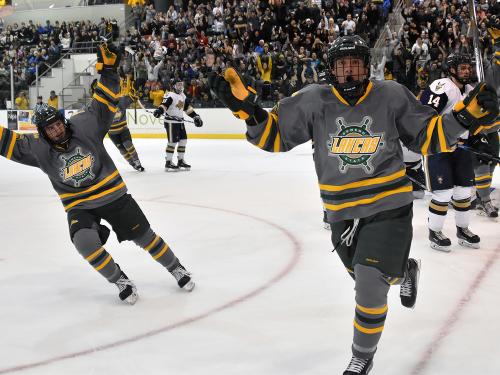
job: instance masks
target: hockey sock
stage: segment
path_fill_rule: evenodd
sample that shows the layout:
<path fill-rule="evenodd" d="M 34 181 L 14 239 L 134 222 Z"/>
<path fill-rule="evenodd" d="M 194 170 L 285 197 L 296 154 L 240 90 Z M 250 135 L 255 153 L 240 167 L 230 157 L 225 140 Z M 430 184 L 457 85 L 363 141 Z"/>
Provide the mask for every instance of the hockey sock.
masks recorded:
<path fill-rule="evenodd" d="M 373 357 L 382 334 L 388 309 L 387 304 L 387 296 L 390 286 L 387 282 L 385 277 L 377 268 L 356 264 L 354 268 L 355 276 L 356 305 L 354 323 L 354 334 L 352 348 L 353 355 L 359 358 L 368 359 Z"/>
<path fill-rule="evenodd" d="M 176 143 L 171 143 L 169 142 L 166 148 L 166 160 L 168 161 L 172 161 L 174 152 L 175 150 Z"/>
<path fill-rule="evenodd" d="M 432 199 L 429 204 L 429 210 L 428 227 L 433 231 L 441 231 L 444 225 L 448 209 L 448 204 L 450 201 L 453 194 L 453 189 L 446 189 L 444 190 L 438 190 L 432 191 Z"/>
<path fill-rule="evenodd" d="M 468 228 L 470 221 L 470 211 L 472 187 L 456 186 L 453 190 L 453 195 L 452 204 L 455 211 L 455 219 L 456 225 L 462 228 Z"/>
<path fill-rule="evenodd" d="M 160 236 L 156 235 L 151 228 L 145 233 L 145 234 L 138 238 L 133 240 L 138 246 L 142 248 L 150 254 L 153 258 L 155 260 L 170 271 L 176 268 L 179 263 L 179 261 L 173 252 Z"/>
<path fill-rule="evenodd" d="M 132 141 L 130 130 L 127 127 L 121 134 L 122 145 L 123 145 L 127 152 L 129 156 L 128 162 L 133 165 L 136 161 L 139 161 L 138 155 Z"/>
<path fill-rule="evenodd" d="M 480 174 L 475 176 L 476 191 L 482 203 L 483 202 L 487 202 L 491 200 L 490 195 L 491 186 L 492 180 L 492 175 L 488 172 L 484 174 Z"/>
<path fill-rule="evenodd" d="M 187 139 L 181 139 L 178 144 L 177 148 L 178 158 L 179 160 L 183 160 L 184 158 L 185 151 L 187 142 Z"/>
<path fill-rule="evenodd" d="M 95 269 L 97 271 L 111 283 L 115 283 L 120 277 L 120 268 L 115 263 L 111 255 L 103 248 L 97 229 L 91 228 L 85 228 L 77 231 L 73 237 L 73 243 L 78 251 Z"/>

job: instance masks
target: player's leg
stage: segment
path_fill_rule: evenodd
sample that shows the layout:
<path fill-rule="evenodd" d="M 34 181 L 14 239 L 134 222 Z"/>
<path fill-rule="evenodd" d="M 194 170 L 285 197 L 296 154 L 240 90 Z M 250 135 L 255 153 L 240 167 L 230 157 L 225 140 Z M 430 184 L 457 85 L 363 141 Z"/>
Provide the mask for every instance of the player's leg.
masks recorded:
<path fill-rule="evenodd" d="M 161 237 L 152 230 L 148 221 L 140 207 L 131 195 L 127 194 L 116 201 L 108 205 L 98 209 L 100 216 L 111 224 L 120 242 L 127 240 L 133 241 L 137 245 L 149 253 L 153 259 L 166 268 L 174 277 L 177 281 L 179 286 L 184 289 L 190 291 L 194 288 L 194 283 L 191 278 L 191 274 L 184 268 L 172 250 Z"/>
<path fill-rule="evenodd" d="M 165 122 L 165 128 L 167 133 L 168 143 L 166 149 L 166 153 L 165 160 L 166 158 L 165 167 L 165 171 L 176 171 L 179 169 L 178 166 L 173 163 L 173 157 L 175 150 L 176 145 L 178 141 L 178 133 L 173 123 L 169 122 Z"/>
<path fill-rule="evenodd" d="M 128 152 L 122 142 L 122 140 L 120 134 L 115 132 L 113 133 L 110 131 L 108 134 L 110 138 L 120 152 L 120 153 L 129 164 L 131 164 L 131 158 Z"/>
<path fill-rule="evenodd" d="M 124 301 L 130 304 L 134 304 L 138 298 L 136 287 L 114 261 L 111 255 L 103 247 L 110 233 L 108 228 L 99 224 L 100 218 L 85 210 L 71 210 L 68 214 L 68 221 L 70 228 L 70 236 L 77 250 L 90 265 L 111 283 L 116 284 L 119 290 L 119 298 Z"/>
<path fill-rule="evenodd" d="M 471 155 L 468 151 L 461 149 L 457 149 L 453 154 L 453 166 L 452 170 L 454 175 L 453 178 L 456 185 L 453 190 L 453 197 L 452 202 L 455 213 L 455 219 L 457 230 L 457 237 L 460 245 L 475 248 L 479 248 L 480 238 L 469 230 L 470 220 L 470 205 L 472 192 L 472 188 L 474 181 L 474 172 Z"/>
<path fill-rule="evenodd" d="M 412 204 L 403 207 L 378 214 L 360 220 L 355 253 L 352 261 L 355 280 L 356 301 L 352 350 L 353 356 L 347 370 L 343 373 L 347 375 L 368 373 L 370 367 L 385 325 L 385 321 L 388 309 L 387 302 L 387 295 L 391 285 L 406 284 L 411 295 L 401 295 L 401 301 L 407 307 L 413 307 L 416 301 L 419 269 L 418 261 L 408 258 L 412 237 Z"/>
<path fill-rule="evenodd" d="M 474 167 L 476 191 L 477 195 L 476 203 L 476 207 L 482 215 L 492 218 L 498 217 L 498 208 L 493 205 L 490 194 L 491 192 L 491 185 L 493 173 L 496 166 L 496 162 L 489 165 L 480 161 L 476 156 Z M 497 132 L 486 135 L 491 146 L 496 152 L 493 154 L 498 155 L 499 145 L 499 140 L 498 133 Z"/>
<path fill-rule="evenodd" d="M 124 128 L 120 135 L 122 143 L 128 153 L 129 157 L 130 157 L 129 162 L 133 168 L 141 172 L 145 170 L 142 166 L 140 161 L 136 150 L 134 145 L 132 141 L 132 137 L 130 131 L 128 127 L 124 127 Z"/>
<path fill-rule="evenodd" d="M 453 164 L 449 153 L 442 153 L 440 154 L 432 155 L 425 158 L 426 168 L 426 175 L 427 185 L 432 195 L 429 205 L 429 211 L 428 222 L 430 246 L 434 249 L 447 252 L 450 251 L 451 242 L 449 238 L 445 236 L 442 232 L 448 209 L 449 204 L 453 193 L 453 177 L 452 168 Z"/>
<path fill-rule="evenodd" d="M 184 158 L 186 149 L 187 141 L 187 135 L 184 124 L 183 123 L 180 127 L 180 137 L 179 142 L 177 148 L 178 162 L 177 166 L 181 169 L 186 170 L 190 170 L 191 167 L 192 166 L 186 163 Z"/>

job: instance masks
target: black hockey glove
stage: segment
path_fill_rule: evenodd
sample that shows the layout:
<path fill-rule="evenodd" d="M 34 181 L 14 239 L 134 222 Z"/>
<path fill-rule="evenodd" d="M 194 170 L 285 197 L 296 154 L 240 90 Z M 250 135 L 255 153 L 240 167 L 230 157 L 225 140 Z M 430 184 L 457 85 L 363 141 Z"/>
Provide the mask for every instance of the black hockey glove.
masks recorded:
<path fill-rule="evenodd" d="M 232 111 L 234 116 L 240 119 L 245 120 L 252 118 L 258 106 L 255 102 L 256 98 L 256 91 L 251 87 L 246 85 L 244 81 L 237 71 L 233 67 L 229 67 L 220 75 L 213 72 L 209 74 L 208 79 L 209 85 L 211 89 L 224 105 Z"/>
<path fill-rule="evenodd" d="M 159 108 L 158 108 L 153 112 L 153 116 L 156 118 L 158 118 L 162 116 L 163 114 L 163 109 Z"/>
<path fill-rule="evenodd" d="M 494 122 L 499 113 L 498 106 L 498 98 L 494 88 L 481 82 L 461 101 L 456 104 L 453 109 L 453 113 L 455 117 L 464 127 L 468 129 L 471 135 L 477 135 L 484 125 L 488 125 Z"/>
<path fill-rule="evenodd" d="M 194 125 L 197 127 L 201 127 L 203 126 L 203 122 L 200 116 L 199 115 L 195 115 L 197 116 L 193 117 Z"/>
<path fill-rule="evenodd" d="M 492 158 L 495 154 L 495 150 L 493 146 L 489 142 L 488 138 L 483 134 L 479 134 L 474 136 L 469 137 L 466 143 L 466 146 L 480 153 L 484 154 L 484 156 L 476 154 L 478 161 L 482 164 L 489 164 L 492 162 Z M 492 157 L 487 157 L 491 155 Z"/>
<path fill-rule="evenodd" d="M 116 72 L 120 62 L 121 55 L 118 49 L 111 43 L 104 43 L 98 46 L 97 55 L 96 71 L 99 73 L 106 70 Z"/>

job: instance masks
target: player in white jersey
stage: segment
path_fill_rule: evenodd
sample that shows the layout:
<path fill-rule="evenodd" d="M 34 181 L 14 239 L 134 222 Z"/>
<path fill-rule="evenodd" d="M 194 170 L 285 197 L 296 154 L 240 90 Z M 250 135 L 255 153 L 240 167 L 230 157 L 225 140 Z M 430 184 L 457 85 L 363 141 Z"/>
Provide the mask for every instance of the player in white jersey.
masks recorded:
<path fill-rule="evenodd" d="M 190 104 L 190 101 L 184 93 L 184 83 L 180 80 L 174 80 L 172 84 L 173 91 L 167 91 L 164 96 L 162 104 L 154 111 L 154 116 L 158 118 L 164 115 L 164 125 L 167 132 L 168 140 L 168 144 L 166 150 L 166 158 L 165 171 L 177 171 L 181 169 L 190 170 L 190 165 L 185 162 L 184 157 L 187 140 L 187 135 L 183 118 L 183 111 L 192 118 L 195 126 L 200 127 L 203 125 L 201 118 L 194 110 Z M 177 145 L 177 156 L 178 162 L 176 166 L 172 160 Z"/>
<path fill-rule="evenodd" d="M 425 157 L 427 186 L 432 193 L 432 199 L 429 205 L 429 216 L 428 221 L 430 245 L 433 249 L 450 252 L 451 240 L 442 232 L 450 200 L 455 211 L 455 219 L 457 230 L 457 237 L 460 245 L 479 249 L 480 238 L 469 230 L 471 197 L 474 183 L 473 159 L 469 151 L 457 147 L 454 152 L 445 152 Z M 472 62 L 469 55 L 459 54 L 450 54 L 446 60 L 449 77 L 436 80 L 422 93 L 420 100 L 423 104 L 433 107 L 438 113 L 443 114 L 451 112 L 456 103 L 462 100 L 474 89 L 470 84 L 472 73 Z M 468 131 L 461 136 L 463 143 L 468 137 Z"/>

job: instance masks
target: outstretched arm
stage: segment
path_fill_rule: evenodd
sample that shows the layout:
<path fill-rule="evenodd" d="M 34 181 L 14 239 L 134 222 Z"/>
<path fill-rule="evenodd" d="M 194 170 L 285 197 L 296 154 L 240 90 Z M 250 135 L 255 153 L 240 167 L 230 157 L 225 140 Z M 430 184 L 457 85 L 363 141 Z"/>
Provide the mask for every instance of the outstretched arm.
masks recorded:
<path fill-rule="evenodd" d="M 209 78 L 210 87 L 227 108 L 232 110 L 233 114 L 238 118 L 246 121 L 247 127 L 247 140 L 263 150 L 271 152 L 281 152 L 288 151 L 296 146 L 312 139 L 312 126 L 315 103 L 307 93 L 312 89 L 313 85 L 308 86 L 293 96 L 282 100 L 269 113 L 255 103 L 255 89 L 245 85 L 238 72 L 233 68 L 229 68 L 221 75 L 212 74 Z"/>
<path fill-rule="evenodd" d="M 38 162 L 32 148 L 33 143 L 38 141 L 38 134 L 21 134 L 0 126 L 0 155 L 10 160 L 23 164 L 35 167 L 39 166 Z"/>

